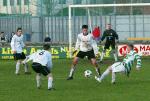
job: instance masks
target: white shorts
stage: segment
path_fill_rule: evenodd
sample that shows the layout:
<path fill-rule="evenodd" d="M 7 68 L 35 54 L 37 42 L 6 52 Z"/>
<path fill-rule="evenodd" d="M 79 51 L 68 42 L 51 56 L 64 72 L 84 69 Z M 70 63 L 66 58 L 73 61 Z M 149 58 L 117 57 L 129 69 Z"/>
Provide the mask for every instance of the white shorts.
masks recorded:
<path fill-rule="evenodd" d="M 117 62 L 115 63 L 111 66 L 112 72 L 125 72 L 125 68 L 122 62 Z"/>

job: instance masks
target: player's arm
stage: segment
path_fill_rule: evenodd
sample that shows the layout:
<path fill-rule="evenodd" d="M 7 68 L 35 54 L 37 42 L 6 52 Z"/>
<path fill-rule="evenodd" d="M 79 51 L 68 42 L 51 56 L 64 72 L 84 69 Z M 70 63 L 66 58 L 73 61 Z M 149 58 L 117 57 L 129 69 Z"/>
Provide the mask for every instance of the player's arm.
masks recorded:
<path fill-rule="evenodd" d="M 21 44 L 22 48 L 26 46 L 25 45 L 22 39 Z M 23 35 L 22 38 L 23 40 Z"/>
<path fill-rule="evenodd" d="M 136 69 L 139 70 L 140 70 L 141 66 L 142 66 L 141 63 L 141 58 L 137 52 L 136 54 L 134 54 L 135 59 L 137 60 Z"/>
<path fill-rule="evenodd" d="M 26 59 L 23 59 L 25 60 L 21 62 L 24 64 L 34 59 L 32 58 L 35 58 L 35 54 L 37 53 L 34 53 L 28 56 L 26 56 Z"/>
<path fill-rule="evenodd" d="M 16 52 L 16 38 L 14 37 L 12 37 L 11 44 L 11 48 L 13 52 L 14 55 Z"/>
<path fill-rule="evenodd" d="M 76 53 L 80 46 L 81 40 L 79 35 L 78 35 L 76 43 L 74 52 L 72 53 L 75 54 Z"/>
<path fill-rule="evenodd" d="M 92 47 L 94 51 L 95 56 L 98 56 L 98 49 L 96 41 L 92 38 Z"/>
<path fill-rule="evenodd" d="M 48 60 L 47 65 L 48 69 L 52 68 L 53 64 L 52 63 L 52 55 L 50 54 L 46 57 L 48 57 Z"/>
<path fill-rule="evenodd" d="M 115 32 L 117 31 L 114 31 L 115 37 L 117 44 L 119 41 L 119 37 L 117 33 Z"/>

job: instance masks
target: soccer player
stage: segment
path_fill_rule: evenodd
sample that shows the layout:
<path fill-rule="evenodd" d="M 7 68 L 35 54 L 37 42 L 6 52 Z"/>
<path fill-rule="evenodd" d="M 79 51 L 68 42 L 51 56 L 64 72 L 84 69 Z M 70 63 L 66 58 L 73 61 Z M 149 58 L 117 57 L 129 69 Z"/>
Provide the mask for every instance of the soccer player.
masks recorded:
<path fill-rule="evenodd" d="M 95 75 L 95 79 L 99 82 L 100 82 L 110 73 L 112 73 L 112 82 L 111 80 L 112 84 L 115 84 L 116 78 L 116 73 L 122 72 L 124 73 L 129 77 L 130 72 L 133 65 L 135 59 L 137 60 L 136 69 L 139 70 L 140 70 L 141 66 L 141 61 L 140 57 L 134 50 L 134 46 L 131 44 L 130 43 L 127 47 L 128 52 L 123 60 L 123 62 L 117 62 L 112 65 L 106 69 L 106 70 L 102 75 L 101 77 L 96 77 Z"/>
<path fill-rule="evenodd" d="M 15 74 L 19 75 L 19 72 L 21 61 L 26 58 L 25 53 L 24 55 L 23 49 L 25 45 L 23 41 L 22 28 L 18 28 L 16 33 L 12 38 L 11 43 L 11 47 L 14 57 L 15 60 L 17 60 L 16 65 L 16 69 Z M 25 74 L 30 74 L 30 72 L 28 72 L 28 65 L 26 64 L 24 64 Z"/>
<path fill-rule="evenodd" d="M 50 49 L 50 46 L 48 44 L 44 44 L 46 45 L 43 45 L 43 50 L 40 50 L 28 56 L 27 57 L 23 62 L 23 64 L 28 62 L 32 60 L 33 61 L 32 66 L 33 70 L 36 72 L 36 76 L 37 88 L 40 88 L 41 86 L 41 74 L 44 74 L 42 75 L 47 76 L 48 80 L 48 90 L 51 90 L 52 89 L 52 85 L 53 79 L 51 71 L 52 65 L 52 58 L 51 54 L 48 50 Z"/>
<path fill-rule="evenodd" d="M 111 28 L 111 24 L 107 24 L 106 29 L 104 32 L 100 42 L 100 44 L 102 40 L 103 41 L 106 37 L 106 42 L 102 53 L 100 58 L 100 62 L 101 64 L 106 51 L 107 48 L 108 50 L 110 46 L 111 46 L 115 61 L 117 62 L 118 61 L 115 47 L 116 45 L 116 41 L 118 44 L 119 40 L 118 42 L 119 37 L 118 39 L 118 34 L 116 33 L 117 32 L 112 29 Z"/>
<path fill-rule="evenodd" d="M 80 57 L 82 60 L 86 55 L 87 57 L 91 62 L 95 68 L 98 75 L 99 77 L 100 75 L 100 70 L 96 61 L 96 55 L 98 55 L 98 50 L 96 41 L 94 40 L 92 34 L 88 33 L 88 25 L 83 25 L 82 28 L 82 33 L 78 34 L 77 40 L 75 48 L 75 52 L 74 50 L 73 54 L 75 53 L 79 50 L 78 54 L 77 54 L 73 60 L 73 62 L 70 70 L 69 77 L 68 76 L 67 80 L 71 80 L 73 79 L 73 75 L 76 68 L 76 66 Z"/>

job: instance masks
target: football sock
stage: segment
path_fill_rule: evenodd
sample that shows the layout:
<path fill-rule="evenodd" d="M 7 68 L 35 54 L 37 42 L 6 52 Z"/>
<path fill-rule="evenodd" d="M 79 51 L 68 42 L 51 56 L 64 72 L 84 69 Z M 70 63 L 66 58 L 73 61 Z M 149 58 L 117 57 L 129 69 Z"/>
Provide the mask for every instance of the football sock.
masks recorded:
<path fill-rule="evenodd" d="M 100 80 L 100 81 L 104 79 L 106 75 L 107 76 L 110 72 L 110 70 L 108 69 L 101 75 Z"/>
<path fill-rule="evenodd" d="M 112 83 L 115 82 L 116 75 L 115 72 L 112 72 Z"/>
<path fill-rule="evenodd" d="M 100 69 L 101 68 L 96 67 L 96 73 L 99 75 L 97 76 L 101 76 Z"/>
<path fill-rule="evenodd" d="M 53 85 L 53 78 L 52 77 L 48 77 L 48 89 L 51 89 Z"/>
<path fill-rule="evenodd" d="M 37 87 L 39 87 L 41 86 L 41 75 L 38 74 L 36 75 Z"/>
<path fill-rule="evenodd" d="M 74 72 L 75 70 L 75 66 L 73 66 L 70 70 L 69 77 L 73 77 Z"/>
<path fill-rule="evenodd" d="M 105 54 L 103 51 L 101 54 L 100 61 L 102 61 Z"/>
<path fill-rule="evenodd" d="M 118 61 L 117 54 L 116 53 L 112 54 L 114 55 L 115 62 Z"/>
<path fill-rule="evenodd" d="M 17 61 L 16 66 L 16 74 L 20 73 L 19 72 L 20 66 L 20 61 Z"/>
<path fill-rule="evenodd" d="M 28 72 L 28 64 L 26 63 L 25 62 L 24 67 L 25 72 Z"/>

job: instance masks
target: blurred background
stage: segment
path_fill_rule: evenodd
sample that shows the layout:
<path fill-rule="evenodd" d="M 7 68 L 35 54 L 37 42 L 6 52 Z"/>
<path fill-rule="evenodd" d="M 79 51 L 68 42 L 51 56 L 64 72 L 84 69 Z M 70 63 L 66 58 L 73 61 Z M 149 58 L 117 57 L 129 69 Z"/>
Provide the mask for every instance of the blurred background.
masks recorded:
<path fill-rule="evenodd" d="M 73 4 L 114 4 L 123 3 L 121 4 L 128 3 L 150 3 L 150 0 L 0 0 L 0 36 L 5 38 L 6 42 L 10 42 L 11 38 L 16 31 L 17 27 L 22 27 L 24 35 L 24 40 L 27 42 L 44 42 L 45 38 L 49 37 L 51 42 L 53 43 L 61 43 L 68 44 L 69 37 L 68 34 L 68 5 Z M 150 6 L 136 7 L 123 7 L 125 6 L 119 7 L 114 7 L 108 7 L 86 8 L 73 8 L 72 11 L 72 41 L 75 42 L 76 40 L 77 34 L 80 33 L 82 24 L 88 24 L 89 17 L 90 17 L 91 23 L 91 27 L 94 28 L 95 26 L 99 26 L 102 32 L 105 30 L 105 26 L 107 23 L 111 23 L 114 30 L 116 30 L 119 35 L 120 39 L 120 41 L 127 41 L 128 38 L 132 37 L 137 38 L 150 37 Z"/>

